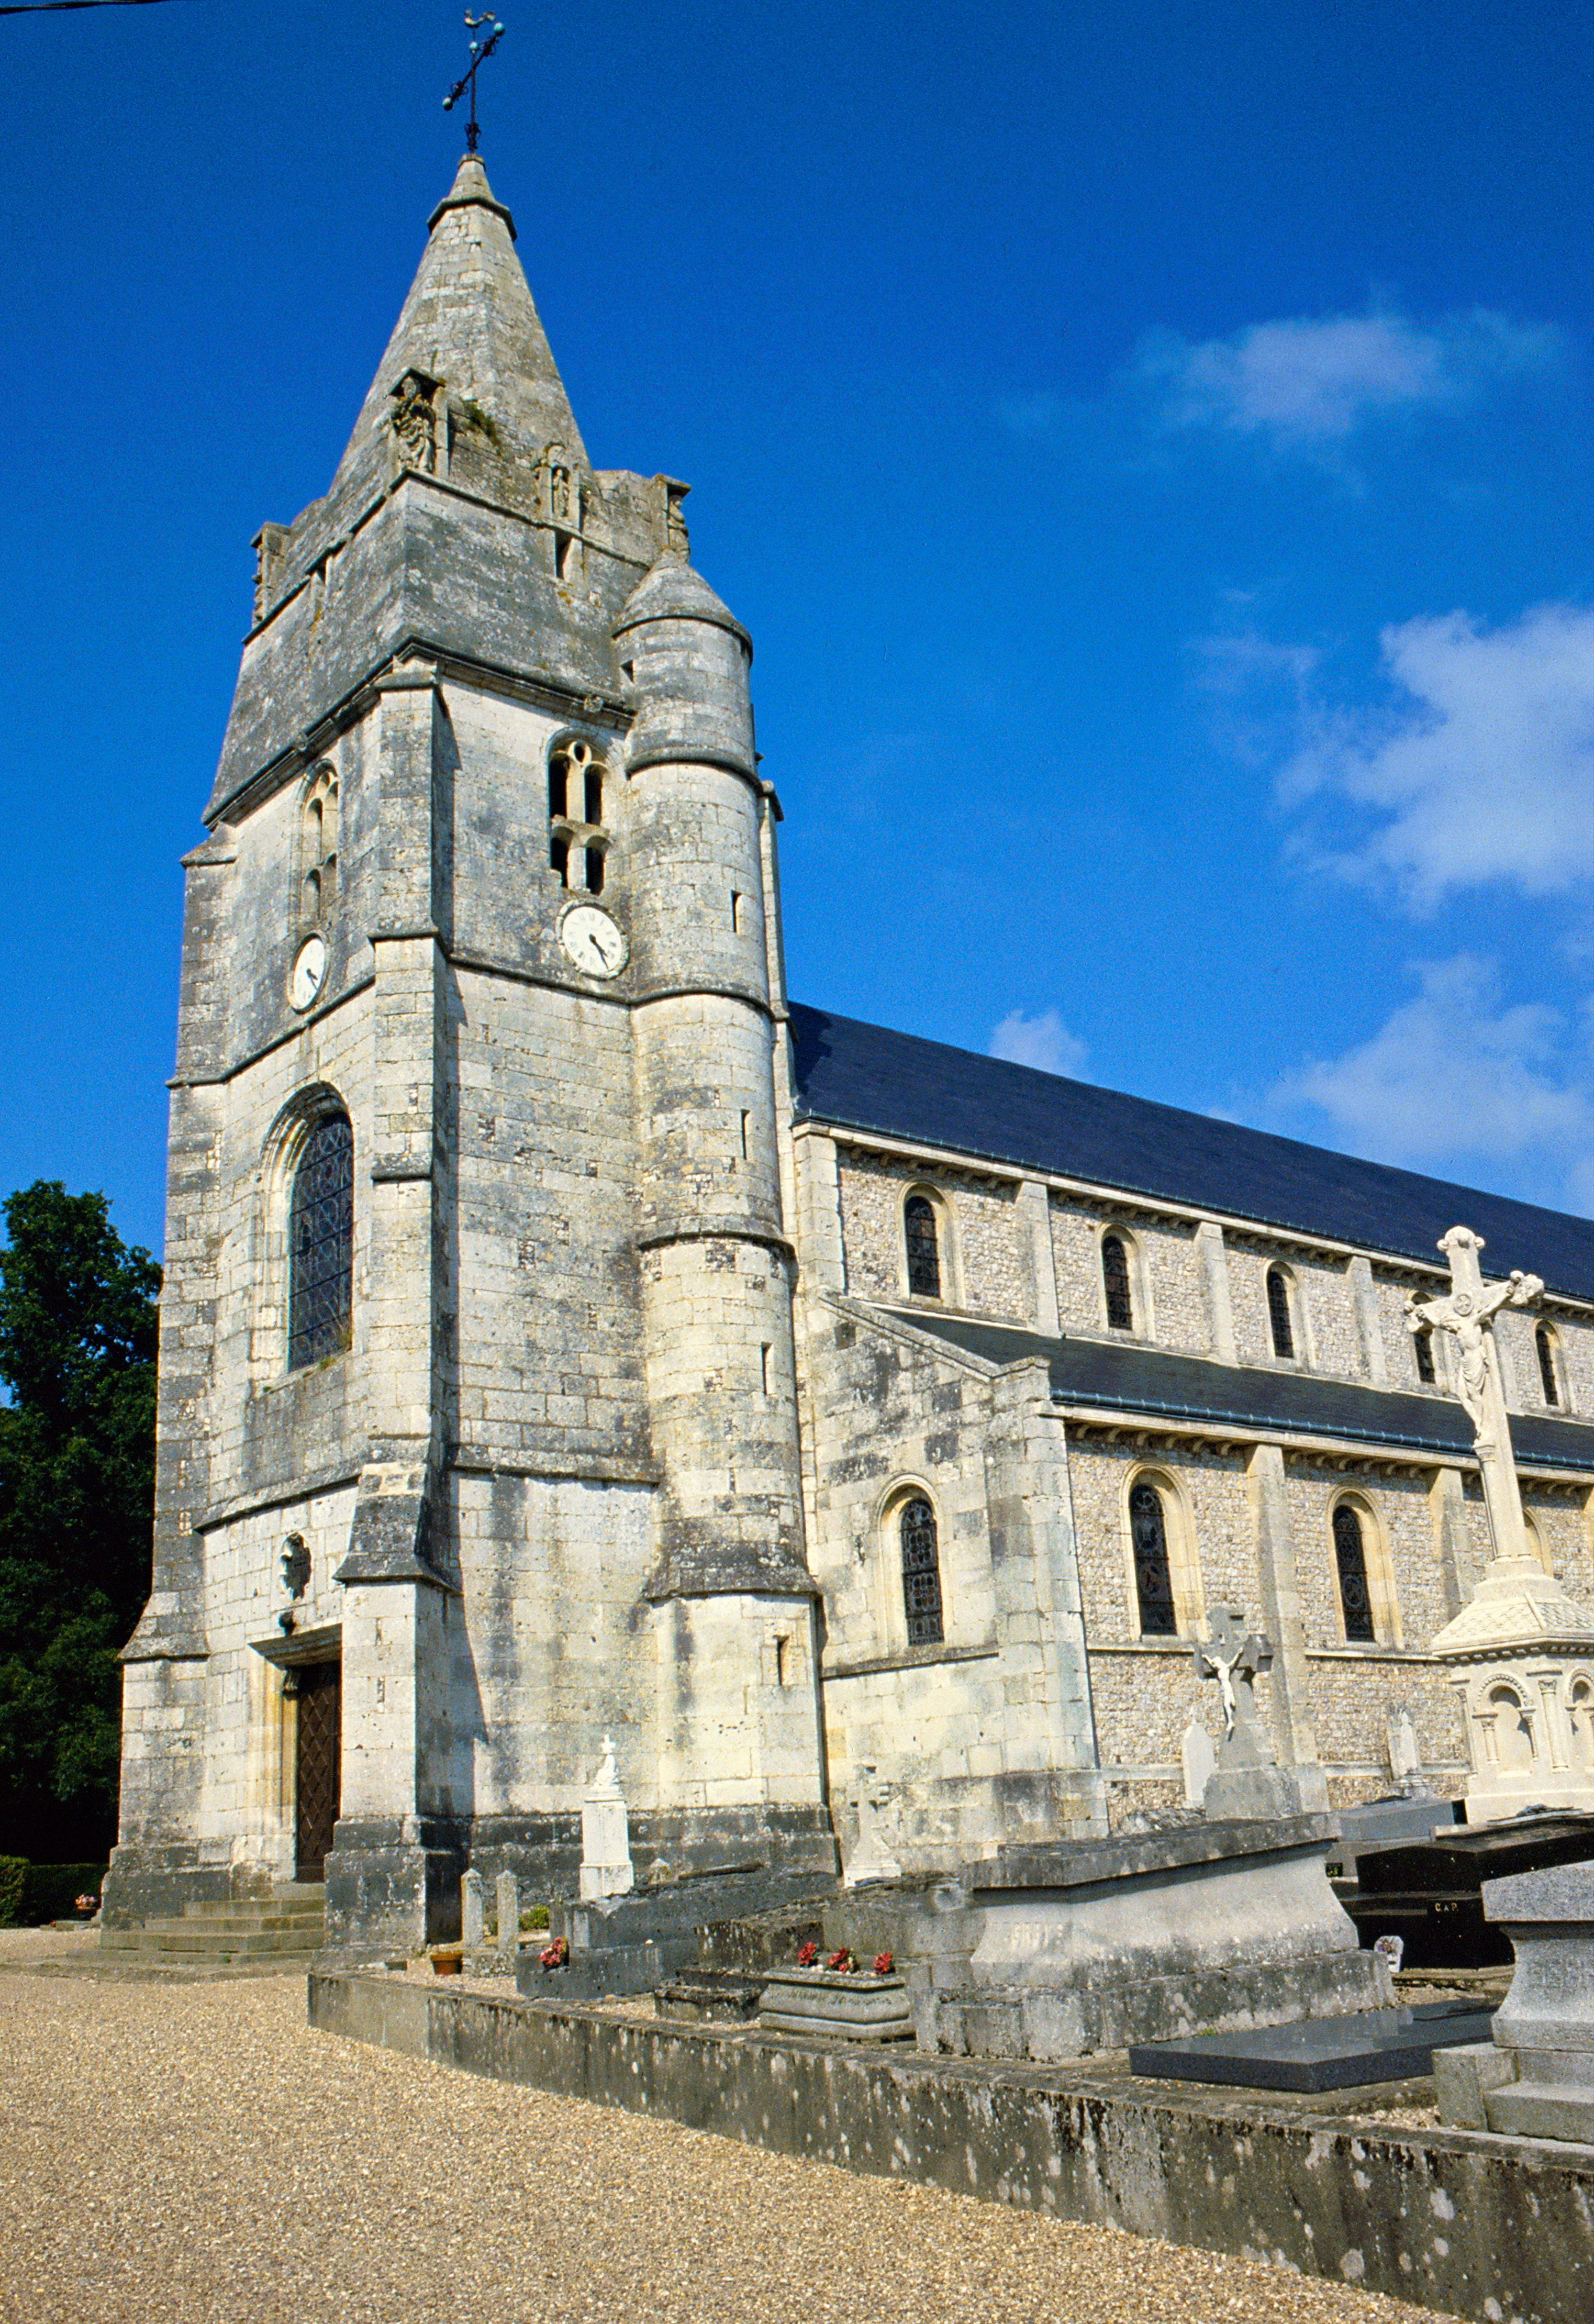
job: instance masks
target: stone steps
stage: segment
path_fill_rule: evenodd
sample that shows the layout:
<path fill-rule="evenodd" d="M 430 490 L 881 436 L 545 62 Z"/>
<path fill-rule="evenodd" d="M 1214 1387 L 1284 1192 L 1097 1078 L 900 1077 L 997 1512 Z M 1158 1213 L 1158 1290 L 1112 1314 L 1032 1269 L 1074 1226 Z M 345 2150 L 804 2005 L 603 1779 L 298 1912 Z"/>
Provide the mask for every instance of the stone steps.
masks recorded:
<path fill-rule="evenodd" d="M 319 1890 L 299 1883 L 259 1902 L 189 1906 L 180 1917 L 156 1917 L 135 1928 L 101 1930 L 98 1950 L 106 1969 L 181 1974 L 278 1974 L 310 1964 L 324 1943 L 324 1912 Z"/>

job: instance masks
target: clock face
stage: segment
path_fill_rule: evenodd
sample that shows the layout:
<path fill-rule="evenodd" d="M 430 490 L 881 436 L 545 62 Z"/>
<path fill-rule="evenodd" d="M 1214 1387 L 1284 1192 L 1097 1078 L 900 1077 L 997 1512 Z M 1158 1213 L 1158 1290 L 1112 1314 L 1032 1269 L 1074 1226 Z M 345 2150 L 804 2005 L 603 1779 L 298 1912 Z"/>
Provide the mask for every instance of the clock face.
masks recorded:
<path fill-rule="evenodd" d="M 624 934 L 608 913 L 594 905 L 582 904 L 569 908 L 558 927 L 561 945 L 574 965 L 588 975 L 610 979 L 624 968 L 630 951 Z"/>
<path fill-rule="evenodd" d="M 301 1011 L 309 1009 L 319 996 L 327 979 L 327 954 L 325 940 L 318 935 L 310 935 L 301 945 L 295 958 L 290 979 L 290 997 L 292 1008 Z"/>

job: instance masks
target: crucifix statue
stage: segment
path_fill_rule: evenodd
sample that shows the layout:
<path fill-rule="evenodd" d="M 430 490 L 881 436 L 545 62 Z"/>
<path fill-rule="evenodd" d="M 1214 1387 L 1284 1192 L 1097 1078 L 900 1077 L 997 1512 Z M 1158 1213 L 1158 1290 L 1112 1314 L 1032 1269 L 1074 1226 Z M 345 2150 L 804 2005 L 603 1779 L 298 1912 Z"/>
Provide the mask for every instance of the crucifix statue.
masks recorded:
<path fill-rule="evenodd" d="M 1241 1609 L 1220 1606 L 1209 1618 L 1210 1640 L 1195 1643 L 1194 1655 L 1198 1679 L 1217 1679 L 1225 1722 L 1224 1759 L 1272 1764 L 1274 1754 L 1258 1712 L 1254 1692 L 1255 1680 L 1270 1669 L 1273 1657 L 1271 1643 L 1265 1635 L 1248 1629 Z"/>
<path fill-rule="evenodd" d="M 1541 1297 L 1544 1286 L 1540 1277 L 1514 1269 L 1507 1281 L 1484 1284 L 1478 1258 L 1485 1243 L 1474 1231 L 1460 1225 L 1451 1229 L 1436 1246 L 1449 1259 L 1452 1285 L 1449 1296 L 1425 1300 L 1414 1292 L 1406 1296 L 1406 1323 L 1414 1335 L 1428 1328 L 1447 1333 L 1456 1344 L 1456 1391 L 1472 1423 L 1495 1559 L 1530 1559 L 1492 1320 L 1504 1306 L 1528 1307 Z"/>
<path fill-rule="evenodd" d="M 466 129 L 467 151 L 474 155 L 478 150 L 479 130 L 476 115 L 476 76 L 481 63 L 493 54 L 507 28 L 489 12 L 475 17 L 467 13 L 465 17 L 465 26 L 474 32 L 485 28 L 484 36 L 470 42 L 471 66 L 443 101 L 443 110 L 450 111 L 468 89 L 470 100 L 470 113 Z"/>

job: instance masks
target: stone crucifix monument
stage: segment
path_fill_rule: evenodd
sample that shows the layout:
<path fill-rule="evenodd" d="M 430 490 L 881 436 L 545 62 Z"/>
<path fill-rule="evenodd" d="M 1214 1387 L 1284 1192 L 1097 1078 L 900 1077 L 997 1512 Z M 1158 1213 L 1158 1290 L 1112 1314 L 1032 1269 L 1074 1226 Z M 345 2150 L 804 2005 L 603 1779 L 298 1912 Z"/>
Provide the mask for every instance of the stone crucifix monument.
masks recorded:
<path fill-rule="evenodd" d="M 1256 1703 L 1255 1683 L 1271 1668 L 1274 1649 L 1267 1637 L 1249 1628 L 1242 1609 L 1221 1606 L 1213 1609 L 1208 1620 L 1209 1637 L 1193 1647 L 1197 1678 L 1217 1682 L 1226 1732 L 1202 1797 L 1202 1814 L 1213 1821 L 1298 1816 L 1304 1812 L 1299 1781 L 1276 1765 L 1275 1748 Z"/>
<path fill-rule="evenodd" d="M 1589 1709 L 1594 1705 L 1594 1619 L 1543 1567 L 1530 1546 L 1524 1518 L 1493 1321 L 1503 1307 L 1531 1307 L 1543 1294 L 1542 1279 L 1516 1269 L 1505 1282 L 1485 1283 L 1479 1263 L 1483 1240 L 1470 1229 L 1456 1225 L 1437 1244 L 1451 1264 L 1450 1295 L 1431 1299 L 1407 1295 L 1407 1328 L 1444 1333 L 1454 1343 L 1456 1391 L 1472 1423 L 1489 1534 L 1489 1562 L 1467 1606 L 1432 1639 L 1430 1652 L 1451 1666 L 1462 1707 L 1472 1775 L 1465 1797 L 1469 1821 L 1488 1821 L 1536 1805 L 1594 1810 L 1594 1757 L 1590 1757 Z"/>

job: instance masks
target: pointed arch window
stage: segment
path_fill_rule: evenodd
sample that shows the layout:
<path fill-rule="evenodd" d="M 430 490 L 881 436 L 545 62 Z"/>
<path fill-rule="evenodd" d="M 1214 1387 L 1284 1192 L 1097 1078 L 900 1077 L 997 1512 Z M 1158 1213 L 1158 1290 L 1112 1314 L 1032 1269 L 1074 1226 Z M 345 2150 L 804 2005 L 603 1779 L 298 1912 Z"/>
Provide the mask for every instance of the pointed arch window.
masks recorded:
<path fill-rule="evenodd" d="M 1282 1267 L 1273 1266 L 1268 1268 L 1266 1280 L 1266 1291 L 1273 1350 L 1276 1358 L 1293 1360 L 1295 1351 L 1289 1277 Z"/>
<path fill-rule="evenodd" d="M 339 1112 L 322 1116 L 310 1130 L 293 1176 L 290 1223 L 289 1367 L 300 1370 L 349 1345 L 352 1316 L 353 1138 L 348 1116 Z"/>
<path fill-rule="evenodd" d="M 1143 1479 L 1131 1489 L 1129 1508 L 1141 1635 L 1175 1637 L 1178 1627 L 1168 1546 L 1166 1518 L 1161 1492 L 1147 1480 Z"/>
<path fill-rule="evenodd" d="M 1345 1637 L 1348 1642 L 1377 1644 L 1362 1521 L 1359 1512 L 1349 1502 L 1341 1502 L 1333 1512 L 1331 1528 Z"/>
<path fill-rule="evenodd" d="M 914 1193 L 905 1202 L 903 1216 L 908 1292 L 913 1296 L 938 1299 L 942 1297 L 942 1270 L 935 1206 L 926 1195 Z"/>
<path fill-rule="evenodd" d="M 1562 1401 L 1555 1336 L 1551 1326 L 1542 1323 L 1535 1327 L 1534 1342 L 1544 1403 L 1551 1407 L 1559 1407 Z"/>
<path fill-rule="evenodd" d="M 1433 1334 L 1431 1327 L 1424 1327 L 1414 1335 L 1414 1351 L 1417 1375 L 1420 1381 L 1428 1385 L 1436 1385 L 1436 1369 L 1433 1344 Z"/>
<path fill-rule="evenodd" d="M 927 1645 L 944 1641 L 944 1615 L 938 1558 L 938 1536 L 935 1513 L 928 1500 L 918 1495 L 905 1504 L 898 1524 L 904 1602 L 908 1645 Z"/>
<path fill-rule="evenodd" d="M 1135 1327 L 1134 1305 L 1129 1250 L 1124 1238 L 1115 1231 L 1103 1235 L 1101 1247 L 1102 1278 L 1108 1326 L 1113 1330 L 1133 1331 Z"/>

